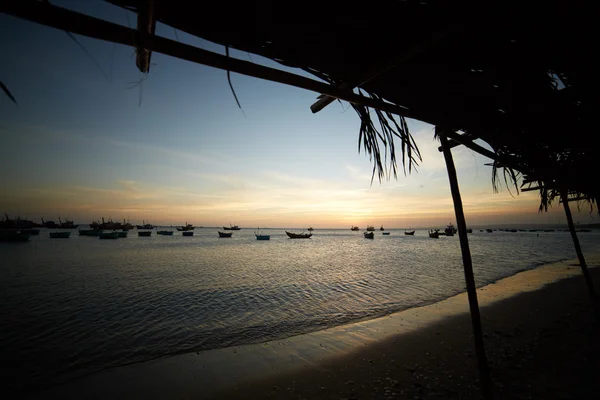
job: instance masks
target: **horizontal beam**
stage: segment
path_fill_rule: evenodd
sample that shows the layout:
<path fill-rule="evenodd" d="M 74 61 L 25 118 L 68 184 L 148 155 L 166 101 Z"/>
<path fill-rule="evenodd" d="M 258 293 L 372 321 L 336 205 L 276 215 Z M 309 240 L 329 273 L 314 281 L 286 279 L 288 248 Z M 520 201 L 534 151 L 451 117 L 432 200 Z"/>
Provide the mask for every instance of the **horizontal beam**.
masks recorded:
<path fill-rule="evenodd" d="M 478 138 L 473 135 L 468 133 L 464 133 L 466 134 L 460 135 L 461 137 L 472 141 Z M 462 145 L 462 143 L 452 140 L 450 140 L 447 147 L 452 148 Z M 442 146 L 439 146 L 438 149 L 439 152 L 442 152 L 443 150 Z"/>
<path fill-rule="evenodd" d="M 534 186 L 536 187 L 522 188 L 521 187 L 521 192 L 526 192 L 531 191 L 538 190 L 543 188 L 543 186 Z"/>
<path fill-rule="evenodd" d="M 337 100 L 333 97 L 321 94 L 319 99 L 314 103 L 310 106 L 312 113 L 317 113 L 330 104 L 334 101 Z M 341 83 L 338 87 L 341 89 L 347 89 L 348 85 L 344 83 Z"/>
<path fill-rule="evenodd" d="M 475 143 L 471 140 L 460 135 L 448 129 L 445 129 L 443 134 L 450 139 L 451 139 L 478 153 L 487 157 L 495 161 L 499 161 L 499 157 L 493 152 Z M 506 166 L 508 164 L 503 162 Z"/>
<path fill-rule="evenodd" d="M 484 163 L 484 166 L 487 166 L 501 168 L 505 166 L 502 163 L 498 162 L 494 162 L 492 163 Z"/>
<path fill-rule="evenodd" d="M 586 201 L 591 199 L 587 196 L 579 196 L 574 198 L 570 198 L 569 197 L 568 202 L 581 201 Z M 559 199 L 559 203 L 562 203 L 562 199 L 563 198 Z"/>
<path fill-rule="evenodd" d="M 2 3 L 1 10 L 13 16 L 48 26 L 85 36 L 120 44 L 143 48 L 155 52 L 186 60 L 192 62 L 241 74 L 288 85 L 320 93 L 352 103 L 411 118 L 424 120 L 406 108 L 354 94 L 351 90 L 336 88 L 328 84 L 298 75 L 222 55 L 158 36 L 152 35 L 99 19 L 49 4 L 36 1 L 11 0 Z"/>
<path fill-rule="evenodd" d="M 522 185 L 525 185 L 531 183 L 538 182 L 539 180 L 533 178 L 527 177 L 522 180 Z"/>

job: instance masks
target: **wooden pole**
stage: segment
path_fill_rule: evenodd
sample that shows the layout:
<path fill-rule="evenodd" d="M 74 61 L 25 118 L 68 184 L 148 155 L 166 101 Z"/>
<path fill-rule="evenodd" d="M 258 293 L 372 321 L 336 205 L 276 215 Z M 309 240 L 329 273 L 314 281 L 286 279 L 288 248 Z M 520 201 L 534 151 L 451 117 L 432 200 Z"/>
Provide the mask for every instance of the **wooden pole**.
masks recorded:
<path fill-rule="evenodd" d="M 565 211 L 569 228 L 576 252 L 580 265 L 592 303 L 593 308 L 597 318 L 600 320 L 600 311 L 594 289 L 592 280 L 576 233 L 570 208 L 569 203 L 568 195 L 566 191 L 561 191 L 561 198 Z"/>
<path fill-rule="evenodd" d="M 464 272 L 468 296 L 475 348 L 477 357 L 480 381 L 484 399 L 493 399 L 492 384 L 485 351 L 480 314 L 478 303 L 470 250 L 468 241 L 466 225 L 456 171 L 448 141 L 444 131 L 440 127 L 436 127 L 436 133 L 440 139 L 447 168 L 455 212 L 463 262 Z"/>

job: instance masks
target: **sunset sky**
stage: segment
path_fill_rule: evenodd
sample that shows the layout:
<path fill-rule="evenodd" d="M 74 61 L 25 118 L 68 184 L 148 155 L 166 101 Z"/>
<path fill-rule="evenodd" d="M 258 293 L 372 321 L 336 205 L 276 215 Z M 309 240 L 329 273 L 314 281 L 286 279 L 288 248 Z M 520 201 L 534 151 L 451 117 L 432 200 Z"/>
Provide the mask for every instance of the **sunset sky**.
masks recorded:
<path fill-rule="evenodd" d="M 153 53 L 151 71 L 145 80 L 135 66 L 135 53 L 132 48 L 77 36 L 85 52 L 66 33 L 1 14 L 0 19 L 0 50 L 4 56 L 0 68 L 0 77 L 17 99 L 18 107 L 0 92 L 0 177 L 2 184 L 0 211 L 33 219 L 67 217 L 83 224 L 101 218 L 128 219 L 133 223 L 180 224 L 187 222 L 211 227 L 231 223 L 246 226 L 340 228 L 368 224 L 392 228 L 441 226 L 455 219 L 444 161 L 433 138 L 433 127 L 414 120 L 408 122 L 424 160 L 416 173 L 371 185 L 371 163 L 366 155 L 357 151 L 359 118 L 346 103 L 335 102 L 316 115 L 308 108 L 316 99 L 316 93 L 232 73 L 232 82 L 244 111 L 238 109 L 226 79 L 227 72 Z M 492 192 L 490 160 L 461 147 L 453 149 L 468 225 L 565 223 L 564 213 L 557 203 L 549 213 L 538 213 L 538 194 L 531 192 L 512 197 L 505 188 L 499 193 Z M 59 5 L 128 26 L 135 26 L 135 15 L 100 1 L 52 1 Z M 158 24 L 157 34 L 223 54 L 225 48 Z M 243 52 L 232 52 L 232 56 L 308 76 L 307 74 Z M 575 221 L 592 222 L 588 208 L 575 213 Z"/>

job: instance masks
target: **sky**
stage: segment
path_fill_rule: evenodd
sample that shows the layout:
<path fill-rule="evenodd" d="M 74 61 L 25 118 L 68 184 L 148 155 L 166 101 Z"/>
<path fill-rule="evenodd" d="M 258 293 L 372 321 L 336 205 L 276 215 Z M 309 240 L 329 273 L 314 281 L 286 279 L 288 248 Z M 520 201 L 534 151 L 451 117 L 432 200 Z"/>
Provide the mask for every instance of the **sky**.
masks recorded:
<path fill-rule="evenodd" d="M 433 126 L 414 120 L 407 121 L 423 158 L 417 172 L 389 180 L 371 182 L 372 165 L 367 154 L 358 152 L 359 117 L 346 102 L 334 102 L 316 115 L 309 110 L 318 93 L 232 73 L 232 82 L 243 109 L 237 107 L 224 71 L 153 53 L 151 71 L 146 77 L 135 68 L 135 49 L 76 35 L 77 43 L 64 32 L 0 13 L 0 50 L 4 56 L 0 68 L 0 80 L 12 91 L 18 106 L 0 92 L 0 178 L 1 182 L 0 211 L 34 220 L 66 218 L 85 223 L 103 218 L 172 225 L 188 222 L 200 226 L 238 225 L 243 226 L 338 228 L 372 225 L 394 228 L 443 226 L 455 220 L 445 164 L 433 135 Z M 490 160 L 463 147 L 453 149 L 468 226 L 511 224 L 566 224 L 563 209 L 556 203 L 548 213 L 538 213 L 539 198 L 537 192 L 511 193 L 505 188 L 494 194 L 491 182 Z M 52 3 L 132 28 L 136 15 L 101 1 L 62 1 Z M 158 24 L 156 34 L 224 55 L 223 47 Z M 314 78 L 306 73 L 245 52 L 232 51 L 230 56 Z M 574 221 L 584 223 L 595 222 L 585 206 L 579 212 L 574 205 Z"/>

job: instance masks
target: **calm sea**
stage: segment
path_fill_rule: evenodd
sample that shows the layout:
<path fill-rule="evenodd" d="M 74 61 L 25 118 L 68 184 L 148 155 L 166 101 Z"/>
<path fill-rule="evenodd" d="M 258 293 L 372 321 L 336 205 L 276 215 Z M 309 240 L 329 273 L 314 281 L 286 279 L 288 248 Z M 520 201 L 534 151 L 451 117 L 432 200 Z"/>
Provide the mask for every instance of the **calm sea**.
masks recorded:
<path fill-rule="evenodd" d="M 364 239 L 361 232 L 346 230 L 315 230 L 313 238 L 306 240 L 289 240 L 282 229 L 270 229 L 271 241 L 256 241 L 252 228 L 234 232 L 233 238 L 218 238 L 217 229 L 196 229 L 193 237 L 183 237 L 179 231 L 172 236 L 138 237 L 136 231 L 131 231 L 128 238 L 112 240 L 78 236 L 75 229 L 70 239 L 49 239 L 46 229 L 26 243 L 0 243 L 0 350 L 5 387 L 28 389 L 47 386 L 112 367 L 183 353 L 267 341 L 378 316 L 446 298 L 465 290 L 458 236 L 430 239 L 425 231 L 417 230 L 415 236 L 405 236 L 402 231 L 391 230 L 391 236 L 382 236 L 378 230 L 374 240 Z M 477 231 L 469 235 L 477 284 L 483 285 L 544 263 L 576 257 L 568 232 L 505 232 L 481 233 Z M 579 234 L 584 252 L 600 251 L 600 231 Z"/>

